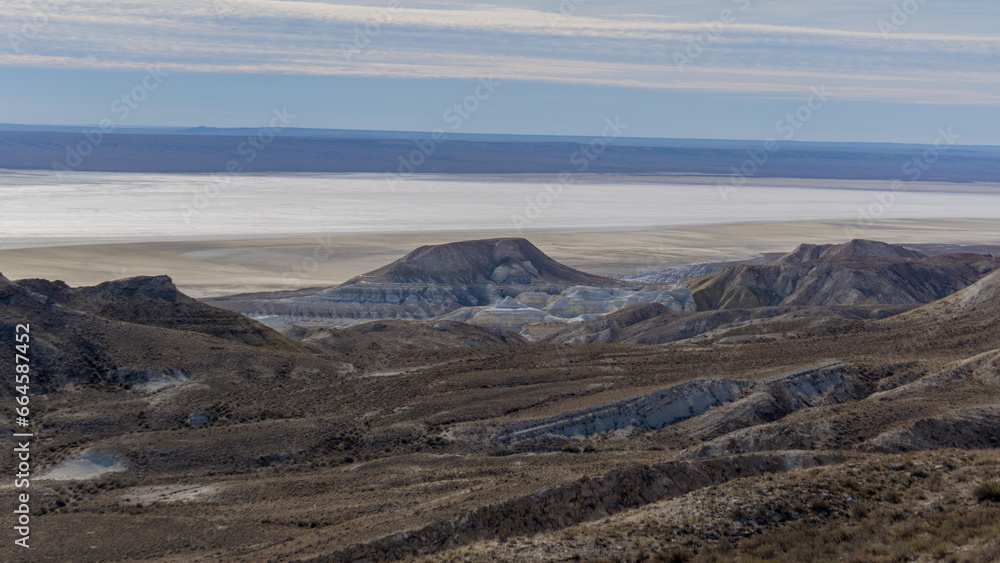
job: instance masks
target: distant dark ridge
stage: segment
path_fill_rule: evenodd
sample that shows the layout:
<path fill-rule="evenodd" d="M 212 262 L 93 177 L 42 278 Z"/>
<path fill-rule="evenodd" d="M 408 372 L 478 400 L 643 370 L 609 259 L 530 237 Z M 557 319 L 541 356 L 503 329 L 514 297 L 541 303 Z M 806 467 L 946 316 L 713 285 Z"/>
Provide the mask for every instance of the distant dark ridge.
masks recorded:
<path fill-rule="evenodd" d="M 711 141 L 649 141 L 650 146 L 631 145 L 642 141 L 633 139 L 610 143 L 597 159 L 586 159 L 580 152 L 588 140 L 551 141 L 515 136 L 513 140 L 475 140 L 452 138 L 432 144 L 429 134 L 421 137 L 424 151 L 410 138 L 345 138 L 279 135 L 255 148 L 247 140 L 256 130 L 241 135 L 120 133 L 105 135 L 92 151 L 84 145 L 85 158 L 73 158 L 67 150 L 86 140 L 81 132 L 0 130 L 0 168 L 53 170 L 54 163 L 80 171 L 188 173 L 224 173 L 230 161 L 235 161 L 243 172 L 399 173 L 402 161 L 416 163 L 412 168 L 403 163 L 402 173 L 557 174 L 565 171 L 622 174 L 704 174 L 728 177 L 749 160 L 748 149 L 763 145 L 746 141 L 717 142 Z M 903 171 L 908 162 L 923 153 L 924 147 L 906 145 L 816 144 L 788 144 L 770 154 L 767 163 L 752 170 L 750 176 L 819 179 L 910 179 Z M 995 181 L 1000 175 L 1000 160 L 992 148 L 951 147 L 919 179 L 956 182 Z"/>
<path fill-rule="evenodd" d="M 428 139 L 433 133 L 426 131 L 368 130 L 287 127 L 273 132 L 275 136 L 285 137 L 351 139 L 407 140 Z M 761 148 L 762 140 L 635 137 L 622 137 L 615 140 L 615 145 L 645 147 L 735 149 L 742 150 Z M 912 143 L 787 141 L 780 144 L 785 149 L 841 151 L 875 153 L 912 152 L 925 150 L 929 146 Z M 113 134 L 154 135 L 245 136 L 257 134 L 260 129 L 253 127 L 189 127 L 138 126 L 116 128 Z M 447 132 L 448 140 L 485 142 L 564 143 L 587 144 L 592 140 L 592 136 L 572 135 L 506 134 L 486 133 L 459 133 Z M 35 133 L 69 133 L 76 134 L 94 128 L 90 125 L 32 125 L 0 123 L 0 132 Z M 951 149 L 1000 153 L 1000 145 L 956 145 Z"/>

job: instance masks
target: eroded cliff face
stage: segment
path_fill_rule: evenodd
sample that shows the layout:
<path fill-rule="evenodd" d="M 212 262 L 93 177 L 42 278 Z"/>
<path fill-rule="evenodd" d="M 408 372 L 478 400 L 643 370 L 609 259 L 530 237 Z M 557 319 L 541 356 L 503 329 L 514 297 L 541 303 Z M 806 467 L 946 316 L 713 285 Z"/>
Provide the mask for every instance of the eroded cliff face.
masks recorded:
<path fill-rule="evenodd" d="M 694 380 L 633 399 L 602 405 L 589 409 L 568 413 L 547 420 L 526 422 L 510 428 L 499 439 L 507 443 L 524 443 L 550 435 L 566 437 L 588 437 L 616 430 L 657 430 L 702 415 L 697 428 L 690 429 L 704 439 L 745 426 L 777 419 L 804 408 L 863 399 L 875 391 L 875 380 L 850 367 L 835 363 L 793 372 L 759 381 L 736 381 L 728 379 Z"/>
<path fill-rule="evenodd" d="M 514 427 L 501 437 L 502 441 L 513 443 L 523 442 L 542 437 L 548 434 L 566 437 L 585 437 L 628 428 L 639 430 L 655 430 L 700 414 L 734 401 L 747 389 L 753 386 L 752 382 L 723 379 L 711 380 L 698 379 L 634 399 L 599 406 L 592 409 L 564 414 L 548 420 L 527 422 Z"/>

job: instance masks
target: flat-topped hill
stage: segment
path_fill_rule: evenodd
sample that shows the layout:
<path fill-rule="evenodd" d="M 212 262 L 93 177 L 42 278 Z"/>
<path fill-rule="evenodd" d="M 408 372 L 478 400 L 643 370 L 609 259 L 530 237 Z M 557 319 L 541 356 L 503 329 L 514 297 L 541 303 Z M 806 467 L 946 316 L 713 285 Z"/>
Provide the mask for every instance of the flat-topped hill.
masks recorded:
<path fill-rule="evenodd" d="M 342 287 L 361 282 L 371 284 L 387 283 L 394 284 L 467 284 L 527 285 L 546 284 L 565 286 L 578 285 L 599 286 L 603 287 L 622 285 L 619 281 L 586 273 L 566 266 L 554 260 L 524 238 L 497 238 L 455 242 L 438 245 L 421 246 L 395 262 L 346 282 Z"/>
<path fill-rule="evenodd" d="M 256 317 L 272 316 L 284 320 L 285 325 L 307 323 L 344 326 L 356 321 L 386 319 L 425 320 L 447 314 L 464 307 L 482 307 L 502 302 L 505 298 L 530 293 L 539 303 L 574 287 L 642 289 L 644 284 L 624 282 L 583 272 L 557 262 L 524 238 L 493 238 L 418 247 L 390 264 L 353 278 L 338 286 L 272 294 L 250 294 L 211 299 L 209 303 Z"/>

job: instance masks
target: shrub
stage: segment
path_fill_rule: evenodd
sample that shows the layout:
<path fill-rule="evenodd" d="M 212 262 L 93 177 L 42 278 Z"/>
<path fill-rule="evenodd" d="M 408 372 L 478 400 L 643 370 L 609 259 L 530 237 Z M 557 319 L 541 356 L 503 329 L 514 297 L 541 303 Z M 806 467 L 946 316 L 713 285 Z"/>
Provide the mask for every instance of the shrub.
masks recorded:
<path fill-rule="evenodd" d="M 859 502 L 852 505 L 851 510 L 851 515 L 855 518 L 861 519 L 868 516 L 868 510 L 866 505 L 860 502 Z"/>
<path fill-rule="evenodd" d="M 831 506 L 830 502 L 825 499 L 818 498 L 811 500 L 810 506 L 811 510 L 815 512 L 823 512 L 827 513 L 831 512 Z"/>
<path fill-rule="evenodd" d="M 984 481 L 975 487 L 974 494 L 977 500 L 981 502 L 1000 502 L 1000 482 L 996 481 Z"/>
<path fill-rule="evenodd" d="M 735 520 L 746 520 L 750 518 L 750 514 L 741 506 L 738 506 L 730 511 L 730 517 Z"/>
<path fill-rule="evenodd" d="M 691 553 L 686 550 L 680 549 L 682 550 L 675 550 L 667 552 L 662 552 L 657 554 L 649 560 L 659 563 L 685 563 L 691 560 L 692 556 Z"/>

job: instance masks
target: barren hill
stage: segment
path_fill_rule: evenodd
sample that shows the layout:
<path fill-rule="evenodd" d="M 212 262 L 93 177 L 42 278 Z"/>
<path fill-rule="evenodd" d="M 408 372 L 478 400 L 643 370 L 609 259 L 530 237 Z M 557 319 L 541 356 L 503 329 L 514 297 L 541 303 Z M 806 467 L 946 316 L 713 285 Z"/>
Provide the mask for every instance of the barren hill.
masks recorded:
<path fill-rule="evenodd" d="M 267 327 L 237 314 L 200 303 L 180 293 L 167 276 L 134 278 L 83 288 L 72 288 L 63 283 L 35 279 L 12 281 L 0 276 L 0 328 L 3 334 L 13 334 L 15 324 L 30 324 L 35 380 L 42 388 L 51 390 L 68 382 L 115 385 L 164 372 L 205 372 L 217 369 L 214 364 L 234 353 L 264 365 L 270 362 L 271 353 L 305 353 L 300 345 Z M 0 361 L 0 367 L 6 367 L 10 359 L 5 355 Z"/>
<path fill-rule="evenodd" d="M 543 285 L 548 284 L 560 286 L 583 285 L 607 287 L 622 285 L 618 281 L 586 273 L 563 265 L 548 256 L 524 238 L 499 238 L 457 242 L 419 247 L 395 262 L 346 282 L 345 286 L 358 283 L 376 284 L 477 285 Z"/>
<path fill-rule="evenodd" d="M 743 265 L 731 266 L 693 281 L 688 284 L 699 310 L 749 308 L 783 305 L 806 306 L 825 306 L 926 303 L 942 298 L 975 282 L 1000 266 L 1000 259 L 980 254 L 952 254 L 926 258 L 921 254 L 903 248 L 870 241 L 853 241 L 844 245 L 821 247 L 802 247 L 771 265 Z"/>
<path fill-rule="evenodd" d="M 289 350 L 300 350 L 299 346 L 279 333 L 257 322 L 235 313 L 204 304 L 183 294 L 167 275 L 137 277 L 106 282 L 93 287 L 71 288 L 64 283 L 30 279 L 16 282 L 18 286 L 62 307 L 98 316 L 105 319 L 170 329 L 197 332 L 239 343 Z"/>
<path fill-rule="evenodd" d="M 306 290 L 291 293 L 238 295 L 208 300 L 210 304 L 257 317 L 276 316 L 287 320 L 289 324 L 316 322 L 331 324 L 348 324 L 360 320 L 395 319 L 421 320 L 436 317 L 463 307 L 485 306 L 528 292 L 544 295 L 554 295 L 574 286 L 613 288 L 642 286 L 590 274 L 559 264 L 524 238 L 501 238 L 458 242 L 420 247 L 392 263 L 331 288 Z"/>
<path fill-rule="evenodd" d="M 801 244 L 797 249 L 775 261 L 776 264 L 791 264 L 838 256 L 864 256 L 891 259 L 921 260 L 928 255 L 900 246 L 873 240 L 855 239 L 846 243 L 817 245 L 811 244 Z"/>

